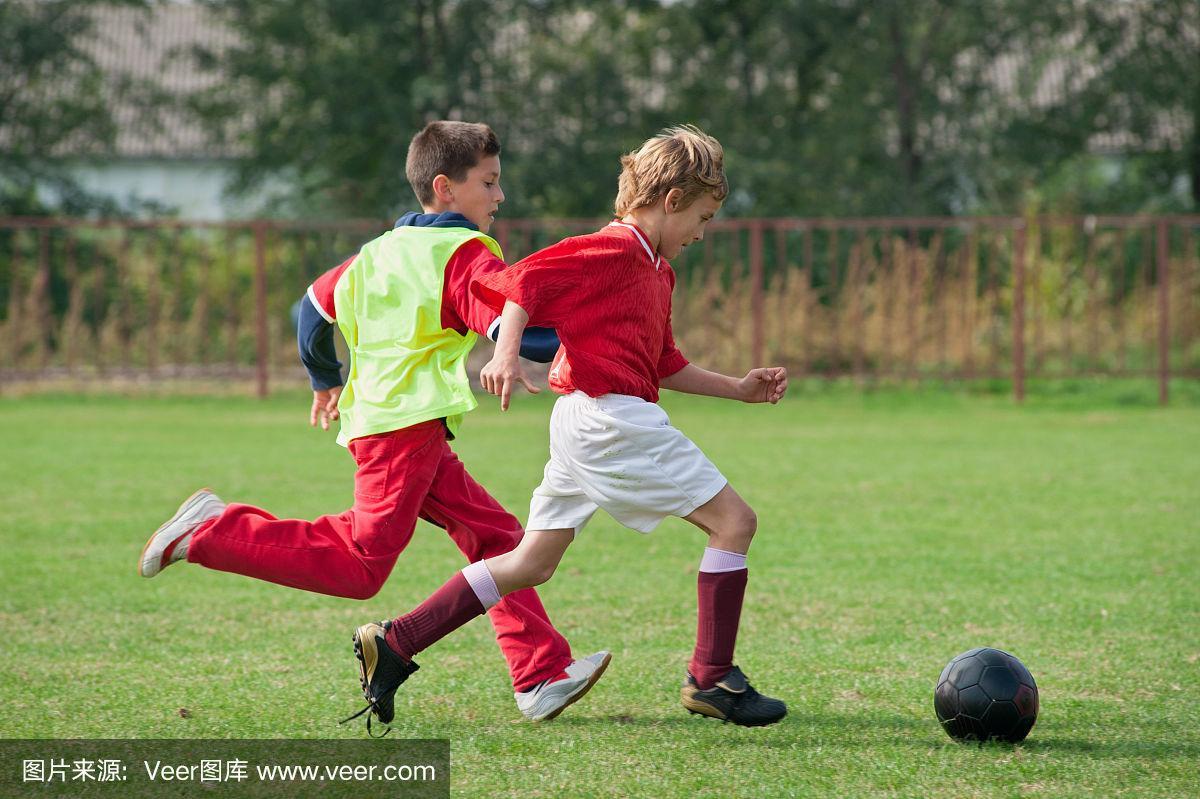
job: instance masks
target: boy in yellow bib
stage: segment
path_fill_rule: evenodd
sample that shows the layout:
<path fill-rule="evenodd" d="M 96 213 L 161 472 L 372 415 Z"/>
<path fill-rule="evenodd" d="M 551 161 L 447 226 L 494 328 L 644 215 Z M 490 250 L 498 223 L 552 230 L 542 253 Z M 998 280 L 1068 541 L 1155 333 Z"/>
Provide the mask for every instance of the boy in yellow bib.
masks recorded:
<path fill-rule="evenodd" d="M 206 489 L 196 492 L 146 543 L 138 569 L 150 578 L 172 563 L 184 560 L 309 591 L 365 600 L 377 593 L 412 536 L 418 516 L 445 530 L 472 564 L 512 550 L 524 535 L 520 523 L 473 480 L 449 446 L 465 413 L 477 407 L 466 374 L 466 357 L 480 333 L 497 337 L 499 315 L 470 293 L 471 281 L 505 268 L 499 245 L 487 235 L 504 195 L 500 187 L 499 141 L 487 125 L 442 121 L 428 124 L 411 142 L 405 172 L 425 212 L 404 214 L 394 229 L 363 246 L 359 253 L 317 279 L 308 289 L 300 314 L 300 351 L 315 391 L 310 424 L 342 423 L 337 443 L 347 446 L 356 462 L 354 505 L 345 512 L 308 521 L 278 519 L 264 510 L 243 504 L 226 504 Z M 608 665 L 607 651 L 574 661 L 566 640 L 554 629 L 533 589 L 498 598 L 488 593 L 490 581 L 474 581 L 469 569 L 461 578 L 474 588 L 472 607 L 447 611 L 478 615 L 486 607 L 512 675 L 517 705 L 530 720 L 551 718 L 587 692 Z M 386 724 L 394 717 L 394 688 L 418 666 L 394 655 L 384 641 L 397 633 L 388 621 L 364 625 L 355 634 L 363 689 L 373 715 Z M 352 358 L 344 387 L 332 344 L 333 324 L 341 329 Z M 549 361 L 557 347 L 557 338 L 542 330 L 543 342 L 529 337 L 529 356 Z"/>

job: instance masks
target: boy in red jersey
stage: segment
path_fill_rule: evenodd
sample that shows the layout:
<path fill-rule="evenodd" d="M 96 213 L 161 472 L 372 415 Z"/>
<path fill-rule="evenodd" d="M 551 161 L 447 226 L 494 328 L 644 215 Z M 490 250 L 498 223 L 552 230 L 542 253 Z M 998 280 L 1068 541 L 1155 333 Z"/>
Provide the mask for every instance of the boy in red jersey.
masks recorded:
<path fill-rule="evenodd" d="M 697 642 L 682 690 L 682 702 L 689 711 L 751 727 L 774 723 L 787 714 L 784 702 L 756 693 L 732 659 L 747 578 L 746 555 L 757 526 L 756 516 L 704 454 L 673 425 L 657 403 L 659 388 L 744 401 L 777 403 L 787 390 L 786 372 L 782 367 L 756 368 L 740 378 L 709 372 L 689 363 L 675 346 L 670 323 L 674 273 L 667 261 L 701 237 L 728 192 L 720 143 L 692 126 L 666 130 L 623 159 L 615 221 L 597 233 L 566 239 L 499 273 L 475 279 L 471 288 L 488 304 L 503 311 L 496 355 L 480 374 L 486 391 L 499 395 L 503 410 L 518 383 L 535 392 L 516 359 L 520 333 L 528 323 L 555 326 L 562 343 L 550 371 L 550 385 L 560 395 L 551 418 L 551 454 L 542 483 L 534 493 L 525 537 L 515 550 L 469 566 L 473 582 L 486 583 L 489 594 L 497 597 L 548 581 L 569 544 L 599 507 L 630 528 L 649 534 L 666 516 L 682 516 L 709 536 L 699 569 Z M 388 642 L 406 660 L 486 608 L 457 576 L 413 611 L 394 620 Z"/>
<path fill-rule="evenodd" d="M 474 297 L 469 288 L 473 279 L 506 268 L 497 243 L 486 235 L 505 196 L 500 186 L 500 141 L 487 125 L 454 121 L 431 122 L 411 140 L 405 173 L 425 213 L 405 213 L 391 231 L 363 246 L 360 252 L 313 282 L 301 303 L 298 338 L 301 359 L 309 373 L 314 394 L 309 424 L 325 427 L 340 420 L 339 443 L 347 447 L 357 464 L 353 507 L 312 520 L 282 519 L 249 504 L 227 504 L 206 488 L 197 492 L 145 543 L 138 573 L 151 578 L 176 562 L 189 562 L 313 592 L 365 600 L 376 594 L 411 540 L 418 517 L 444 529 L 470 562 L 512 550 L 523 533 L 520 524 L 472 478 L 448 444 L 464 414 L 477 406 L 467 379 L 465 360 L 478 334 L 496 335 L 499 315 Z M 554 629 L 535 591 L 522 591 L 497 602 L 489 614 L 511 673 L 517 707 L 532 721 L 560 711 L 583 695 L 605 670 L 608 652 L 573 660 L 567 641 Z M 363 624 L 354 634 L 363 691 L 373 716 L 386 723 L 392 721 L 394 692 L 378 688 L 417 668 L 390 655 L 383 643 L 389 623 Z M 351 355 L 350 375 L 344 386 L 333 343 L 334 324 L 340 325 Z M 527 336 L 528 356 L 548 361 L 558 344 L 551 331 L 540 331 L 556 343 L 540 358 L 536 338 Z"/>

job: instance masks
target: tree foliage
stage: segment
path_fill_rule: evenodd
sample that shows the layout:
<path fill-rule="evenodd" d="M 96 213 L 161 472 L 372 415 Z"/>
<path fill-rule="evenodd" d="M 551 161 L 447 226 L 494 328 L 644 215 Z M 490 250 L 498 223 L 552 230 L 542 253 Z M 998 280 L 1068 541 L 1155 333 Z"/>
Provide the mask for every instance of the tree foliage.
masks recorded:
<path fill-rule="evenodd" d="M 407 141 L 428 120 L 443 117 L 488 121 L 502 137 L 509 215 L 597 216 L 610 210 L 620 155 L 665 125 L 691 121 L 723 141 L 734 189 L 727 211 L 744 215 L 893 214 L 1019 212 L 1033 202 L 1051 206 L 1085 199 L 1089 210 L 1133 210 L 1178 201 L 1177 177 L 1191 174 L 1193 203 L 1200 194 L 1198 7 L 1193 1 L 1022 0 L 873 2 L 869 0 L 690 0 L 675 2 L 462 0 L 391 3 L 374 0 L 211 0 L 211 7 L 239 33 L 240 43 L 226 50 L 196 53 L 201 62 L 229 78 L 192 102 L 212 127 L 240 143 L 247 153 L 238 177 L 243 188 L 282 174 L 295 186 L 294 208 L 373 216 L 413 202 L 402 175 Z M 1127 149 L 1096 156 L 1096 136 L 1118 130 Z M 1154 137 L 1165 119 L 1174 126 L 1176 142 Z M 1112 163 L 1127 186 L 1114 190 Z"/>
<path fill-rule="evenodd" d="M 60 162 L 62 151 L 103 153 L 111 148 L 117 131 L 110 102 L 113 92 L 105 90 L 106 77 L 84 45 L 95 30 L 91 0 L 0 0 L 0 215 L 48 213 L 37 188 L 50 189 L 59 199 L 56 209 L 68 213 L 78 213 L 111 206 L 106 200 L 83 191 Z"/>

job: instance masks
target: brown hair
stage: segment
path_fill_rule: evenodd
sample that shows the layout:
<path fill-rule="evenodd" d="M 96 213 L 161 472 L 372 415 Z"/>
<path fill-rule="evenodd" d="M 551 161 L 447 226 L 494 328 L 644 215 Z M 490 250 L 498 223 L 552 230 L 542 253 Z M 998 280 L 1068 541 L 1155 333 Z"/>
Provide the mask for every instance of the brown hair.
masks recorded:
<path fill-rule="evenodd" d="M 501 145 L 494 131 L 485 124 L 443 120 L 431 122 L 415 135 L 409 145 L 406 162 L 406 176 L 422 206 L 432 205 L 434 198 L 432 184 L 435 177 L 441 173 L 456 181 L 464 180 L 467 172 L 483 158 L 499 154 Z"/>
<path fill-rule="evenodd" d="M 711 193 L 716 200 L 723 201 L 730 191 L 723 169 L 723 148 L 718 141 L 694 126 L 684 125 L 666 129 L 646 142 L 637 150 L 621 157 L 622 170 L 615 205 L 616 216 L 621 217 L 636 209 L 659 202 L 672 189 L 677 188 L 683 191 L 682 207 L 687 207 L 706 191 Z"/>

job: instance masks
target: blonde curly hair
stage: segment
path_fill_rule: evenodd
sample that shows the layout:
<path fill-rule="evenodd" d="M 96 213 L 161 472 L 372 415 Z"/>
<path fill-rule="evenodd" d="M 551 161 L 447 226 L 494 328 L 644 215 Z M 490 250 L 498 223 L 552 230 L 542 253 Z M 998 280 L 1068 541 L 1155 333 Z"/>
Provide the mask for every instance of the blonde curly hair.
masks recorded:
<path fill-rule="evenodd" d="M 683 193 L 681 207 L 687 207 L 707 191 L 718 201 L 723 201 L 730 191 L 723 167 L 723 148 L 717 140 L 691 124 L 666 129 L 647 141 L 639 149 L 621 157 L 622 170 L 615 205 L 616 216 L 620 218 L 632 211 L 658 202 L 672 189 L 679 188 Z"/>

